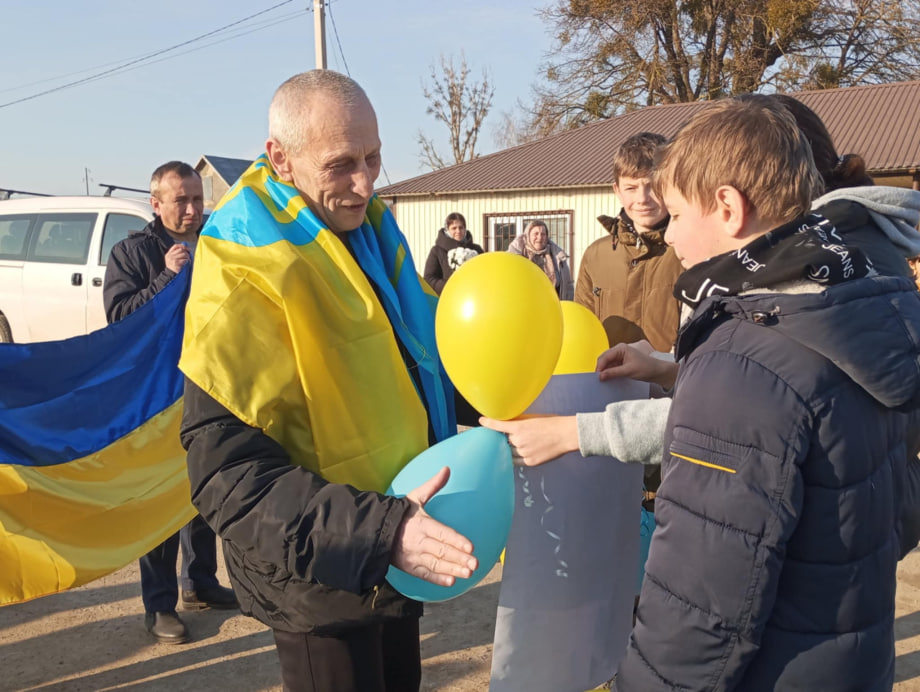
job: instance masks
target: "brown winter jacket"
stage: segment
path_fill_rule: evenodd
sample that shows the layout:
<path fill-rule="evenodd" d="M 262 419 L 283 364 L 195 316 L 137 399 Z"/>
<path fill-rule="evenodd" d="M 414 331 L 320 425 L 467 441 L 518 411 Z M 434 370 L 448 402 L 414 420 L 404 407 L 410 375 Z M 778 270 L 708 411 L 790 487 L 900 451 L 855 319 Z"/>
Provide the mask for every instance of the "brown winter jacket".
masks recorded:
<path fill-rule="evenodd" d="M 649 232 L 639 236 L 622 216 L 615 218 L 602 216 L 598 218 L 611 235 L 592 242 L 586 250 L 581 260 L 575 292 L 575 301 L 593 311 L 603 323 L 611 346 L 620 343 L 647 339 L 656 350 L 666 352 L 672 350 L 679 323 L 678 301 L 673 295 L 673 286 L 682 268 L 676 255 L 664 242 L 664 230 Z"/>

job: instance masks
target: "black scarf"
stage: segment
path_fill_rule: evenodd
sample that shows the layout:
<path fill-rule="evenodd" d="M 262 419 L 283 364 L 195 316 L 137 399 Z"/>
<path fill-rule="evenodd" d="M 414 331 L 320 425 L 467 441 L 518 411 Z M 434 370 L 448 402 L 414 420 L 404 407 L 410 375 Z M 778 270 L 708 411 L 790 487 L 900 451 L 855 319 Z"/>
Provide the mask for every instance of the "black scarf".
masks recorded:
<path fill-rule="evenodd" d="M 786 282 L 805 279 L 824 285 L 831 285 L 867 276 L 872 270 L 871 262 L 859 249 L 845 245 L 833 225 L 820 215 L 812 213 L 777 228 L 757 238 L 742 248 L 706 260 L 685 271 L 675 283 L 674 296 L 694 308 L 704 299 L 713 295 L 735 295 L 757 288 L 770 288 Z"/>

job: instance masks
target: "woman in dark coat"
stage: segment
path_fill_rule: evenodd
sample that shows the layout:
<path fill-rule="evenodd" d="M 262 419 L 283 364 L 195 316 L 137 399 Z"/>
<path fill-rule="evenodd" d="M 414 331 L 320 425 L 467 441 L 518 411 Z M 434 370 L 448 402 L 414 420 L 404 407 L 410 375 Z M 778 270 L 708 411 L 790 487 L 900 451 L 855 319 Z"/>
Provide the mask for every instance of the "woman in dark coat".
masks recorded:
<path fill-rule="evenodd" d="M 447 216 L 444 227 L 439 230 L 435 244 L 430 252 L 425 265 L 424 278 L 437 294 L 440 295 L 446 282 L 457 268 L 466 261 L 484 252 L 483 248 L 473 242 L 471 233 L 467 230 L 464 216 L 458 212 L 453 212 Z"/>

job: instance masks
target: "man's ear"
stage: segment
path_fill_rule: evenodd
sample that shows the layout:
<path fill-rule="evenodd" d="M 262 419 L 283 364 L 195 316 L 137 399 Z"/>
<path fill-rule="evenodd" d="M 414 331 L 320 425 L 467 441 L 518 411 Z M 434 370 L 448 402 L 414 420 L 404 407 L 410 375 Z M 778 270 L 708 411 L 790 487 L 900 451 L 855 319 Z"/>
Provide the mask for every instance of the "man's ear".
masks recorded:
<path fill-rule="evenodd" d="M 292 182 L 293 178 L 292 173 L 292 167 L 290 159 L 278 141 L 273 138 L 269 138 L 266 142 L 266 153 L 275 171 L 281 179 L 287 182 Z"/>
<path fill-rule="evenodd" d="M 723 232 L 730 238 L 739 239 L 744 237 L 752 211 L 749 203 L 744 195 L 734 187 L 729 185 L 722 185 L 716 191 L 716 212 L 723 228 Z"/>
<path fill-rule="evenodd" d="M 614 181 L 612 185 L 613 193 L 614 191 L 615 196 L 619 199 L 620 195 L 619 194 L 619 189 L 618 182 Z"/>

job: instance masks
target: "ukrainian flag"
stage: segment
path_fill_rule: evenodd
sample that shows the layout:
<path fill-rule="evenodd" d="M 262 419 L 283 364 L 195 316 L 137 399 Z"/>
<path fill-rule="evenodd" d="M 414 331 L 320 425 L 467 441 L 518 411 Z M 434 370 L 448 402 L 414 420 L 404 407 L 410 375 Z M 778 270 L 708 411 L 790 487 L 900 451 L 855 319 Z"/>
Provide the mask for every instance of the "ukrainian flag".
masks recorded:
<path fill-rule="evenodd" d="M 186 268 L 152 300 L 124 319 L 89 335 L 56 342 L 0 345 L 0 605 L 23 601 L 82 585 L 131 563 L 177 531 L 193 517 L 184 453 L 179 441 L 183 377 L 177 367 L 183 335 L 185 302 L 192 272 Z"/>

